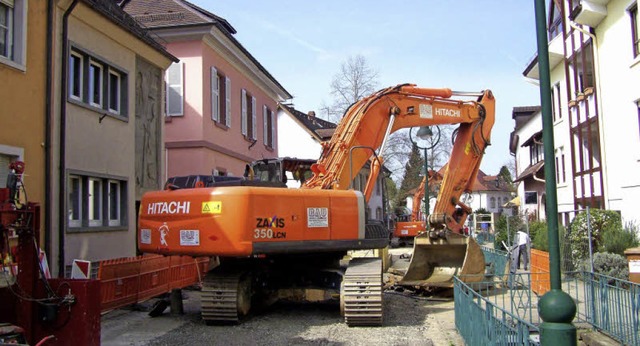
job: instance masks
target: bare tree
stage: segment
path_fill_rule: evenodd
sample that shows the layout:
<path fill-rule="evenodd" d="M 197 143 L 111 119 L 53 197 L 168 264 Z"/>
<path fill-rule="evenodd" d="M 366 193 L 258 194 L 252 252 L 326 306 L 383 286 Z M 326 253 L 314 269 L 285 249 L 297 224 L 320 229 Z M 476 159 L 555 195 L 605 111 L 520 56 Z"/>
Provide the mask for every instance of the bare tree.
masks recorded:
<path fill-rule="evenodd" d="M 327 108 L 333 122 L 338 122 L 350 105 L 363 98 L 375 92 L 378 87 L 377 83 L 378 72 L 370 67 L 364 56 L 360 55 L 348 57 L 347 61 L 342 63 L 340 71 L 334 76 L 331 83 L 330 92 L 333 99 L 333 104 Z"/>

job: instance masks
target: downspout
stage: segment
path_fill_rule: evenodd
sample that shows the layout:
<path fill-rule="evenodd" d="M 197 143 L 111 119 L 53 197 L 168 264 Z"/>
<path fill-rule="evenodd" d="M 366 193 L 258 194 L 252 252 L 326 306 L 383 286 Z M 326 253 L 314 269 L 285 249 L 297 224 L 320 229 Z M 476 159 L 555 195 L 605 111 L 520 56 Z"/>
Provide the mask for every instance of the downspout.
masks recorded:
<path fill-rule="evenodd" d="M 51 190 L 52 183 L 51 174 L 46 174 L 51 171 L 51 161 L 52 125 L 52 117 L 53 113 L 51 108 L 52 98 L 52 88 L 51 84 L 53 77 L 53 51 L 53 8 L 54 4 L 53 0 L 48 0 L 47 5 L 47 22 L 46 26 L 47 30 L 46 39 L 46 55 L 45 90 L 45 144 L 44 148 L 45 162 L 45 174 L 44 183 L 45 187 L 44 214 L 44 247 L 47 254 L 51 254 L 51 199 L 52 195 Z"/>
<path fill-rule="evenodd" d="M 603 202 L 605 203 L 604 208 L 609 210 L 608 198 L 604 198 L 608 195 L 608 172 L 606 154 L 605 136 L 604 123 L 602 115 L 601 88 L 601 84 L 599 62 L 599 48 L 597 42 L 597 37 L 589 31 L 579 26 L 572 21 L 569 21 L 569 25 L 576 30 L 577 30 L 590 37 L 593 41 L 594 65 L 595 73 L 597 77 L 596 90 L 596 100 L 598 115 L 599 131 L 601 135 L 599 138 L 601 147 L 601 161 L 600 165 L 603 177 L 601 178 L 604 191 Z M 607 176 L 607 180 L 603 178 Z"/>
<path fill-rule="evenodd" d="M 64 277 L 65 267 L 64 252 L 65 230 L 66 215 L 65 208 L 66 203 L 65 199 L 66 193 L 66 134 L 66 101 L 68 82 L 68 63 L 67 59 L 68 47 L 68 17 L 76 6 L 79 0 L 74 0 L 63 15 L 62 22 L 61 80 L 60 97 L 60 108 L 59 159 L 59 187 L 58 206 L 59 210 L 58 229 L 58 260 L 58 277 Z"/>

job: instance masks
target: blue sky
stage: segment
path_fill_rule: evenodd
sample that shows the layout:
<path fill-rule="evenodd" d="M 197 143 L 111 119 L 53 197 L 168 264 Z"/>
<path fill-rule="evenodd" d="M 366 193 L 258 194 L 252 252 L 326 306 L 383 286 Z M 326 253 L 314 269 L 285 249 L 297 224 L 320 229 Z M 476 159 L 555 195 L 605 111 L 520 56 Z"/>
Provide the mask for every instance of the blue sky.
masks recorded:
<path fill-rule="evenodd" d="M 236 38 L 294 97 L 293 102 L 297 110 L 305 112 L 313 110 L 322 118 L 321 105 L 331 103 L 330 81 L 350 55 L 362 54 L 379 75 L 379 88 L 404 83 L 413 83 L 423 87 L 445 87 L 461 91 L 478 91 L 491 88 L 497 100 L 496 122 L 492 134 L 492 145 L 488 147 L 480 169 L 489 174 L 497 174 L 500 167 L 511 159 L 508 148 L 509 136 L 515 125 L 511 117 L 512 107 L 536 105 L 540 103 L 539 88 L 524 79 L 522 72 L 536 52 L 534 1 L 514 0 L 396 1 L 358 0 L 342 1 L 332 0 L 318 1 L 286 0 L 270 1 L 229 0 L 223 1 L 192 0 L 193 3 L 225 19 L 237 30 Z"/>

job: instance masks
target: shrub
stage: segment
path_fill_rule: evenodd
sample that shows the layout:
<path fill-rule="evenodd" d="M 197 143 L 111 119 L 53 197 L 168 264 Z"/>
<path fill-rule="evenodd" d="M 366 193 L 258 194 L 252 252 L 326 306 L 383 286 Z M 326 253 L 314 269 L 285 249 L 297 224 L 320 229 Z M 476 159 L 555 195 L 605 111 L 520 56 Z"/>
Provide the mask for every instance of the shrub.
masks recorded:
<path fill-rule="evenodd" d="M 602 247 L 602 236 L 605 232 L 622 227 L 620 215 L 614 211 L 595 209 L 589 209 L 589 219 L 587 219 L 587 212 L 583 211 L 576 215 L 570 226 L 570 231 L 567 236 L 567 240 L 569 243 L 571 260 L 575 267 L 579 267 L 584 260 L 589 257 L 589 242 L 594 252 Z M 589 224 L 591 228 L 591 238 L 589 238 Z"/>
<path fill-rule="evenodd" d="M 524 226 L 520 218 L 516 217 L 507 217 L 501 214 L 494 222 L 495 229 L 495 233 L 494 248 L 506 251 L 502 245 L 503 240 L 507 246 L 511 246 L 516 233 L 519 228 Z M 507 227 L 509 231 L 509 235 L 507 235 Z M 509 222 L 508 228 L 507 226 L 507 222 Z M 511 240 L 510 244 L 508 240 Z"/>
<path fill-rule="evenodd" d="M 594 273 L 596 273 L 608 276 L 622 280 L 629 280 L 629 272 L 626 258 L 621 255 L 605 252 L 594 253 L 593 260 L 593 265 Z M 581 262 L 580 269 L 584 271 L 591 271 L 589 260 L 588 258 Z"/>
<path fill-rule="evenodd" d="M 636 247 L 640 244 L 637 231 L 638 227 L 635 223 L 627 223 L 624 228 L 614 228 L 605 231 L 602 235 L 602 245 L 599 251 L 602 252 L 607 252 L 617 254 L 623 256 L 626 249 Z"/>

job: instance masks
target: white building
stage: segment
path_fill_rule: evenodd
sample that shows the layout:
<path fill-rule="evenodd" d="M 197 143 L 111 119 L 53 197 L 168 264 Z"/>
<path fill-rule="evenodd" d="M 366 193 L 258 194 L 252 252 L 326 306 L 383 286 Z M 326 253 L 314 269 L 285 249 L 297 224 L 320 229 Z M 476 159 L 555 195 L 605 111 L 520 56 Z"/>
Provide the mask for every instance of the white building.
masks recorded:
<path fill-rule="evenodd" d="M 635 208 L 640 202 L 640 175 L 636 174 L 640 167 L 640 59 L 640 45 L 638 25 L 638 4 L 636 0 L 566 0 L 547 2 L 550 73 L 553 105 L 553 125 L 559 218 L 565 224 L 569 223 L 576 210 L 592 207 L 620 211 L 624 221 L 639 221 Z M 524 76 L 539 80 L 538 61 L 536 56 L 525 69 Z M 517 151 L 528 150 L 520 145 L 532 138 L 519 137 L 517 125 L 511 147 Z M 521 164 L 517 167 L 518 179 L 522 177 L 528 167 Z M 541 122 L 531 118 L 531 126 L 541 130 Z M 519 189 L 520 197 L 524 198 L 523 191 Z"/>

